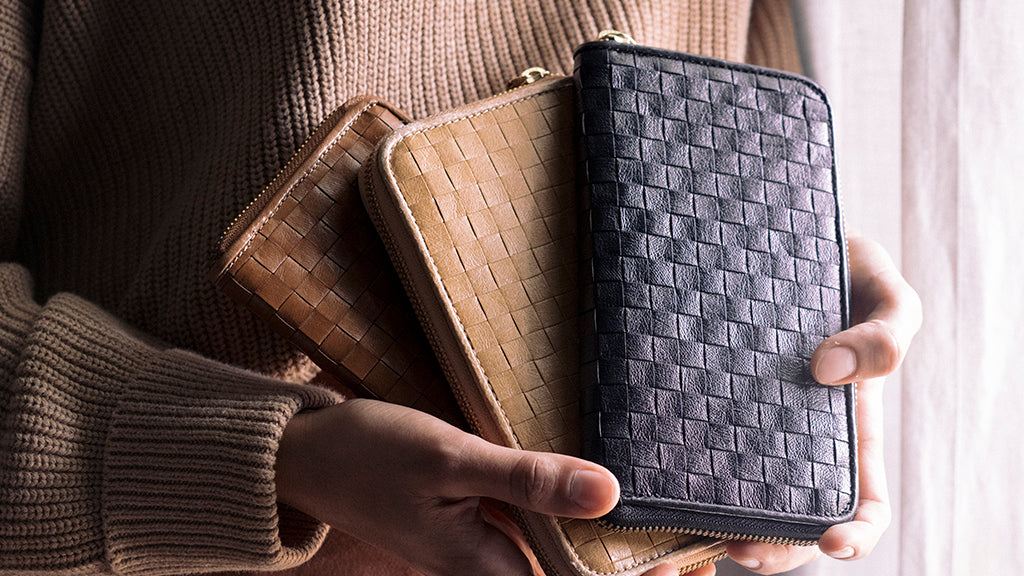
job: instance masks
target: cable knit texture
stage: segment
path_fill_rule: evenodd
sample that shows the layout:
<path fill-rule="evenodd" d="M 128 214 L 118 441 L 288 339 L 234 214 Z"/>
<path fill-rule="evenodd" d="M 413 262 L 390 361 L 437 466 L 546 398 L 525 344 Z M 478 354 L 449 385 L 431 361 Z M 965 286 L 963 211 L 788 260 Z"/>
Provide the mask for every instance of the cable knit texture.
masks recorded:
<path fill-rule="evenodd" d="M 325 526 L 275 504 L 273 466 L 279 434 L 295 411 L 332 404 L 340 398 L 305 384 L 316 369 L 255 319 L 220 295 L 206 277 L 217 237 L 333 108 L 359 92 L 381 95 L 418 117 L 493 94 L 522 69 L 537 64 L 567 74 L 573 48 L 606 27 L 627 31 L 644 44 L 787 68 L 797 66 L 786 0 L 596 0 L 402 1 L 338 0 L 133 0 L 8 0 L 0 6 L 0 262 L 0 359 L 0 573 L 165 574 L 286 568 L 307 561 L 324 539 Z"/>

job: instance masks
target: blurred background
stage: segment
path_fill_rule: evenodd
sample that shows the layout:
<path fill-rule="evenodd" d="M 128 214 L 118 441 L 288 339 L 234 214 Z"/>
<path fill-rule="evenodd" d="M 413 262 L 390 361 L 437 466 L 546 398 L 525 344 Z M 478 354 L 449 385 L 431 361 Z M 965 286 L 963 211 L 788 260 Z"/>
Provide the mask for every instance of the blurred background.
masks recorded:
<path fill-rule="evenodd" d="M 1024 168 L 1024 41 L 1024 3 L 1013 0 L 860 0 L 794 0 L 793 5 L 805 72 L 825 87 L 834 108 L 839 182 L 848 216 L 847 224 L 884 243 L 924 301 L 925 322 L 900 373 L 888 380 L 886 392 L 886 458 L 894 510 L 893 524 L 870 557 L 850 564 L 825 558 L 789 574 L 890 576 L 1024 574 L 1024 500 L 1019 493 L 1024 465 L 1024 389 L 1016 377 L 1024 372 L 1024 303 L 1024 196 L 1020 191 Z M 721 564 L 719 575 L 749 574 L 736 565 Z"/>

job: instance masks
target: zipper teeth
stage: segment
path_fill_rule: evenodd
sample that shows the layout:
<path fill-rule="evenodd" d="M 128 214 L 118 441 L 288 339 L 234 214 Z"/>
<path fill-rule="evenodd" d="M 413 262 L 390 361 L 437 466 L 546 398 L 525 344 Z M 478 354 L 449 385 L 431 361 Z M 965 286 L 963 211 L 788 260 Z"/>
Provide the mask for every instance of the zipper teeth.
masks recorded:
<path fill-rule="evenodd" d="M 532 531 L 523 531 L 530 543 L 532 550 L 546 573 L 557 573 L 555 566 L 550 561 L 543 551 L 542 547 L 536 545 Z M 727 552 L 724 551 L 720 553 L 695 563 L 686 565 L 679 568 L 679 573 L 684 574 L 717 562 L 727 557 Z M 510 510 L 517 520 L 520 526 L 525 526 L 526 522 L 523 516 L 523 512 L 520 508 L 513 506 Z M 628 531 L 623 529 L 619 529 L 609 526 L 600 520 L 596 520 L 597 523 L 610 529 L 621 532 Z M 655 530 L 666 531 L 662 529 L 651 529 Z M 640 531 L 644 529 L 635 529 L 635 531 Z"/>
<path fill-rule="evenodd" d="M 403 258 L 391 258 L 396 271 L 406 290 L 415 313 L 420 320 L 424 331 L 446 376 L 454 373 L 451 363 L 444 349 L 443 343 L 433 324 L 430 320 Z M 371 171 L 377 157 L 373 155 L 362 168 L 366 173 L 363 178 L 368 188 L 368 193 L 364 195 L 368 211 L 375 222 L 378 233 L 389 254 L 400 255 L 400 250 L 389 229 L 384 222 L 379 201 L 375 193 Z M 467 396 L 458 385 L 449 386 L 462 412 L 474 433 L 481 435 L 482 430 L 476 414 Z"/>
<path fill-rule="evenodd" d="M 728 553 L 724 551 L 706 560 L 702 561 L 690 566 L 684 567 L 680 569 L 680 574 L 694 571 L 724 559 L 728 556 Z"/>
<path fill-rule="evenodd" d="M 786 545 L 807 546 L 816 544 L 818 540 L 781 537 L 770 537 L 754 536 L 730 532 L 685 528 L 657 526 L 631 527 L 623 527 L 612 524 L 602 518 L 595 521 L 606 529 L 616 532 L 628 532 L 659 531 L 725 540 L 756 542 L 778 545 Z"/>
<path fill-rule="evenodd" d="M 529 542 L 531 551 L 532 551 L 546 574 L 550 573 L 554 574 L 558 572 L 553 565 L 544 551 L 543 547 L 537 545 L 536 537 L 532 530 L 526 530 L 521 530 Z M 519 507 L 513 506 L 509 509 L 518 521 L 517 524 L 521 527 L 528 526 L 524 517 L 523 512 Z"/>
<path fill-rule="evenodd" d="M 297 168 L 297 164 L 304 158 L 307 148 L 312 145 L 317 144 L 324 138 L 324 127 L 333 124 L 336 117 L 343 114 L 346 110 L 343 105 L 336 108 L 315 127 L 280 170 L 275 175 L 271 180 L 232 220 L 229 226 L 222 232 L 218 244 L 222 251 L 228 248 L 227 244 L 235 240 L 242 225 L 248 225 L 247 218 L 252 212 L 259 212 L 269 197 L 279 186 L 283 178 L 290 174 Z"/>

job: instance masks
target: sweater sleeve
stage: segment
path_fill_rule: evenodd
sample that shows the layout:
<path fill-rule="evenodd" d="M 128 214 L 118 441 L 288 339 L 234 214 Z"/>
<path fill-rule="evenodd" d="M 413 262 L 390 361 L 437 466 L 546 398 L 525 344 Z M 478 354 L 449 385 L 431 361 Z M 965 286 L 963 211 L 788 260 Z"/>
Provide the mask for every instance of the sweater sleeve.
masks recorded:
<path fill-rule="evenodd" d="M 57 573 L 174 574 L 241 569 L 278 569 L 297 565 L 312 556 L 326 535 L 327 526 L 277 505 L 274 480 L 275 453 L 284 426 L 298 410 L 328 406 L 340 398 L 321 388 L 282 383 L 179 350 L 160 348 L 85 301 L 70 295 L 58 295 L 41 307 L 31 300 L 28 273 L 14 264 L 0 266 L 0 574 Z"/>
<path fill-rule="evenodd" d="M 175 574 L 242 569 L 280 569 L 300 564 L 317 550 L 328 528 L 311 518 L 277 505 L 273 469 L 279 440 L 286 423 L 298 410 L 328 406 L 341 399 L 325 389 L 283 383 L 165 346 L 131 330 L 106 312 L 78 297 L 61 293 L 42 305 L 33 300 L 30 273 L 10 261 L 21 215 L 23 170 L 39 6 L 32 0 L 13 0 L 0 6 L 0 574 Z"/>

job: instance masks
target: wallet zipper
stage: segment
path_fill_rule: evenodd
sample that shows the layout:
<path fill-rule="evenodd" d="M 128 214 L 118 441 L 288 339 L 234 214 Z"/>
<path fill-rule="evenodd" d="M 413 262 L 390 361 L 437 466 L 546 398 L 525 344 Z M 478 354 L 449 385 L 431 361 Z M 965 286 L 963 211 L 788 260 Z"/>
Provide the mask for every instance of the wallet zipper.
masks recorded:
<path fill-rule="evenodd" d="M 696 570 L 724 559 L 729 555 L 725 550 L 719 553 L 691 564 L 679 567 L 680 574 L 685 574 Z M 543 548 L 535 545 L 531 541 L 531 548 L 545 572 L 545 573 L 551 573 L 556 571 L 552 569 L 553 565 L 542 551 Z M 521 509 L 513 506 L 510 510 L 511 514 L 516 517 L 517 525 L 524 526 L 527 524 Z M 627 531 L 608 526 L 600 520 L 596 520 L 597 523 L 616 532 L 622 532 Z M 644 529 L 633 529 L 632 531 L 640 531 Z M 531 536 L 527 535 L 528 540 L 532 540 Z M 660 529 L 654 530 L 666 531 Z"/>
<path fill-rule="evenodd" d="M 523 86 L 526 86 L 551 75 L 550 71 L 541 67 L 531 67 L 526 69 L 517 76 L 509 80 L 506 84 L 506 90 L 498 94 L 500 95 L 509 92 Z"/>
<path fill-rule="evenodd" d="M 599 32 L 597 40 L 615 42 L 634 45 L 638 43 L 629 34 L 613 29 L 606 29 Z"/>
<path fill-rule="evenodd" d="M 320 122 L 269 183 L 246 205 L 244 209 L 233 218 L 230 224 L 221 235 L 218 245 L 221 252 L 226 251 L 235 240 L 241 236 L 252 221 L 266 206 L 272 198 L 274 190 L 278 188 L 284 178 L 294 172 L 305 159 L 305 153 L 310 146 L 318 146 L 336 122 L 337 118 L 342 115 L 348 110 L 343 106 L 339 106 Z"/>
<path fill-rule="evenodd" d="M 708 530 L 659 526 L 629 527 L 623 527 L 612 524 L 602 519 L 597 519 L 596 522 L 606 529 L 615 532 L 629 532 L 658 531 L 704 537 L 723 540 L 755 542 L 777 545 L 810 546 L 818 543 L 817 539 L 804 539 L 781 537 L 763 537 L 727 532 Z"/>
<path fill-rule="evenodd" d="M 722 552 L 707 559 L 694 564 L 680 569 L 680 574 L 683 574 L 697 570 L 711 564 L 717 563 L 719 561 L 727 558 L 729 552 Z"/>

